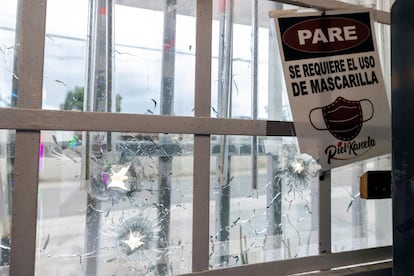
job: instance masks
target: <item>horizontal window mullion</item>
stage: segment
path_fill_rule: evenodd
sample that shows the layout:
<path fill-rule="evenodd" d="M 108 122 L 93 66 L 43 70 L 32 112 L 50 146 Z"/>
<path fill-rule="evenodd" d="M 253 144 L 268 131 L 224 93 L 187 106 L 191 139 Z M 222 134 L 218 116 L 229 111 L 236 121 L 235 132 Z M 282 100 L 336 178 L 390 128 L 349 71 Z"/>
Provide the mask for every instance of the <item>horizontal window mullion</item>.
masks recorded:
<path fill-rule="evenodd" d="M 205 117 L 194 117 L 172 116 L 148 115 L 110 113 L 82 112 L 45 110 L 25 109 L 18 109 L 2 108 L 0 111 L 0 129 L 33 130 L 63 130 L 96 131 L 135 132 L 156 133 L 172 133 L 195 134 L 241 135 L 270 136 L 295 136 L 294 126 L 292 122 L 258 120 L 224 119 Z"/>
<path fill-rule="evenodd" d="M 197 273 L 198 276 L 207 275 L 221 276 L 232 275 L 246 276 L 255 275 L 259 275 L 263 276 L 288 275 L 298 273 L 302 273 L 314 271 L 334 269 L 339 267 L 361 265 L 373 262 L 382 262 L 389 261 L 392 257 L 392 249 L 391 245 L 386 247 L 381 247 L 336 253 L 335 253 L 304 257 L 290 259 L 256 264 L 239 266 L 235 267 L 220 269 L 205 271 Z"/>

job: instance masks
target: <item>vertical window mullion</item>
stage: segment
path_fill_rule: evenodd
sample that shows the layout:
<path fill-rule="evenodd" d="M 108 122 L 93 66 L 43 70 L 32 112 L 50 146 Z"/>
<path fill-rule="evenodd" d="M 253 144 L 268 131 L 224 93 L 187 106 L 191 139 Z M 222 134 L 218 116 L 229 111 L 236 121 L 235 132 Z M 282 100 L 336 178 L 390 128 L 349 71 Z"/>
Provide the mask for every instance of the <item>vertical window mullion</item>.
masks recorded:
<path fill-rule="evenodd" d="M 331 253 L 331 192 L 331 171 L 326 171 L 321 174 L 319 186 L 319 247 L 319 254 L 327 254 Z"/>
<path fill-rule="evenodd" d="M 193 217 L 192 260 L 192 267 L 193 271 L 208 270 L 209 260 L 209 203 L 210 199 L 209 195 L 210 191 L 210 135 L 195 135 L 194 140 L 194 162 L 193 166 L 194 176 L 193 199 Z M 211 95 L 211 60 L 212 28 L 212 0 L 197 0 L 196 17 L 197 22 L 196 29 L 196 52 L 195 75 L 195 116 L 206 117 L 210 117 Z"/>
<path fill-rule="evenodd" d="M 36 247 L 36 233 L 39 153 L 40 137 L 40 130 L 32 131 L 16 130 L 16 137 L 13 192 L 11 244 L 10 275 L 34 275 Z M 17 57 L 18 86 L 17 93 L 18 97 L 17 108 L 25 108 L 40 109 L 42 104 L 42 92 L 45 32 L 46 10 L 46 0 L 27 1 L 19 0 L 18 19 L 16 36 L 18 36 Z"/>

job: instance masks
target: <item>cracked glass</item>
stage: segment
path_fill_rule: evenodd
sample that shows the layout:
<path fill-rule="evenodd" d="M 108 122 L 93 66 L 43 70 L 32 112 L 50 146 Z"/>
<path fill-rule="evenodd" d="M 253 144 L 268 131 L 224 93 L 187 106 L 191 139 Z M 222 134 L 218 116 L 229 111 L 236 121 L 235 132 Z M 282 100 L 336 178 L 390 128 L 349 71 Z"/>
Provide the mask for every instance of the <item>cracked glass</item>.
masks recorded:
<path fill-rule="evenodd" d="M 63 275 L 96 274 L 125 275 L 144 274 L 157 275 L 191 273 L 192 181 L 193 135 L 157 134 L 140 133 L 58 132 L 43 131 L 40 152 L 36 275 L 55 274 Z M 63 4 L 56 0 L 48 0 L 43 91 L 43 108 L 80 111 L 193 116 L 195 34 L 194 1 L 92 1 L 76 0 Z M 210 267 L 215 268 L 299 257 L 318 254 L 318 227 L 319 165 L 310 156 L 299 154 L 295 139 L 286 137 L 213 136 L 211 140 Z M 292 120 L 285 92 L 280 61 L 273 53 L 278 53 L 267 15 L 268 10 L 283 9 L 288 6 L 272 1 L 260 1 L 258 8 L 258 26 L 254 27 L 250 1 L 215 0 L 213 19 L 212 88 L 211 117 L 226 118 Z M 390 201 L 363 202 L 359 197 L 355 181 L 365 169 L 389 169 L 389 157 L 384 157 L 332 171 L 332 251 L 337 252 L 391 244 Z M 4 2 L 0 14 L 0 107 L 15 107 L 18 75 L 14 70 L 16 48 L 19 44 L 15 42 L 15 9 L 17 1 Z M 1 244 L 0 273 L 6 273 L 10 248 L 10 211 L 14 142 L 14 131 L 1 130 L 0 135 L 0 188 Z"/>
<path fill-rule="evenodd" d="M 256 263 L 314 255 L 318 254 L 318 213 L 319 173 L 320 167 L 316 161 L 308 155 L 302 154 L 297 151 L 297 145 L 294 138 L 284 137 L 277 138 L 263 137 L 258 137 L 257 163 L 252 162 L 254 154 L 252 154 L 252 136 L 212 136 L 211 175 L 211 191 L 210 212 L 211 216 L 210 233 L 210 266 L 216 268 Z"/>
<path fill-rule="evenodd" d="M 36 275 L 172 275 L 191 272 L 192 220 L 192 189 L 193 135 L 186 135 L 137 133 L 63 132 L 42 131 L 42 150 L 40 158 L 40 165 L 37 234 L 36 249 Z"/>

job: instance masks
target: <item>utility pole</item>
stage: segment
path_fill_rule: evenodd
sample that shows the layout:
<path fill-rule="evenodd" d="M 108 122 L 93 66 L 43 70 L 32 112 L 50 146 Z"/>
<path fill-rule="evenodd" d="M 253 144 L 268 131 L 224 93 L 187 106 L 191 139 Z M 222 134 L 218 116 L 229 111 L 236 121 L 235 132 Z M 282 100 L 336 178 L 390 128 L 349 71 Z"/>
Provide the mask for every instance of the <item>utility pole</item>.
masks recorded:
<path fill-rule="evenodd" d="M 174 107 L 174 90 L 175 68 L 175 57 L 176 25 L 176 16 L 177 0 L 166 0 L 164 8 L 163 42 L 162 49 L 162 72 L 160 106 L 160 115 L 173 115 Z M 159 162 L 159 187 L 158 220 L 160 224 L 160 229 L 158 242 L 159 256 L 157 260 L 157 275 L 168 275 L 168 247 L 170 240 L 170 223 L 171 201 L 171 181 L 173 156 L 168 154 L 164 151 L 160 151 Z M 172 143 L 170 135 L 166 134 L 159 134 L 159 146 L 161 147 Z"/>
<path fill-rule="evenodd" d="M 84 110 L 92 112 L 112 112 L 112 76 L 113 64 L 112 60 L 113 46 L 113 31 L 112 29 L 114 0 L 90 0 L 89 28 L 89 35 L 87 77 L 87 87 L 84 102 Z M 92 254 L 87 259 L 86 264 L 85 275 L 96 275 L 98 271 L 97 257 L 100 243 L 100 223 L 101 219 L 100 215 L 101 203 L 100 199 L 94 197 L 88 193 L 87 198 L 86 225 L 85 234 L 85 254 Z M 85 151 L 83 155 L 85 157 L 83 171 L 84 177 L 86 181 L 92 181 L 91 174 L 94 170 L 94 166 L 99 166 L 99 161 L 102 161 L 105 153 L 112 151 L 111 132 L 91 135 L 88 132 L 83 140 L 86 141 Z"/>
<path fill-rule="evenodd" d="M 215 212 L 216 216 L 216 232 L 218 243 L 218 256 L 217 264 L 222 265 L 228 264 L 229 260 L 229 239 L 230 211 L 230 190 L 231 158 L 229 151 L 229 137 L 224 135 L 219 138 L 220 150 L 217 162 L 217 177 L 216 188 L 218 192 L 216 198 Z M 219 46 L 218 91 L 218 116 L 221 118 L 231 118 L 232 76 L 233 16 L 234 0 L 220 0 L 219 16 L 220 30 Z"/>

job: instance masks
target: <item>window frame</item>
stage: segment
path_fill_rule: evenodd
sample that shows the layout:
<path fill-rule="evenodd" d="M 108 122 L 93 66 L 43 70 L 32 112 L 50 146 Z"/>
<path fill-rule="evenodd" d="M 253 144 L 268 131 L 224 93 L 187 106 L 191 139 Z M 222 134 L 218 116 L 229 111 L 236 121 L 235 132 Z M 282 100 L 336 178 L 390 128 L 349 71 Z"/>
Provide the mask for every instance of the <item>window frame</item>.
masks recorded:
<path fill-rule="evenodd" d="M 196 12 L 195 108 L 193 117 L 83 112 L 42 110 L 42 93 L 46 13 L 47 0 L 34 0 L 32 1 L 19 1 L 18 16 L 21 20 L 20 44 L 18 48 L 19 96 L 16 108 L 0 108 L 0 129 L 16 129 L 16 137 L 12 217 L 12 246 L 10 262 L 10 275 L 34 275 L 35 269 L 36 247 L 37 200 L 38 188 L 40 131 L 45 130 L 112 131 L 129 132 L 194 134 L 194 157 L 193 216 L 192 271 L 200 275 L 276 275 L 282 275 L 319 270 L 327 270 L 337 267 L 381 261 L 389 262 L 392 257 L 392 247 L 388 246 L 336 253 L 331 253 L 331 209 L 330 172 L 326 173 L 320 188 L 319 213 L 319 255 L 213 270 L 209 270 L 209 243 L 210 139 L 211 135 L 289 136 L 295 136 L 293 122 L 254 120 L 222 119 L 210 117 L 211 101 L 212 0 L 197 0 Z M 280 0 L 278 2 L 323 10 L 359 8 L 359 6 L 336 1 Z M 383 11 L 373 10 L 375 21 L 390 25 L 390 13 Z"/>

